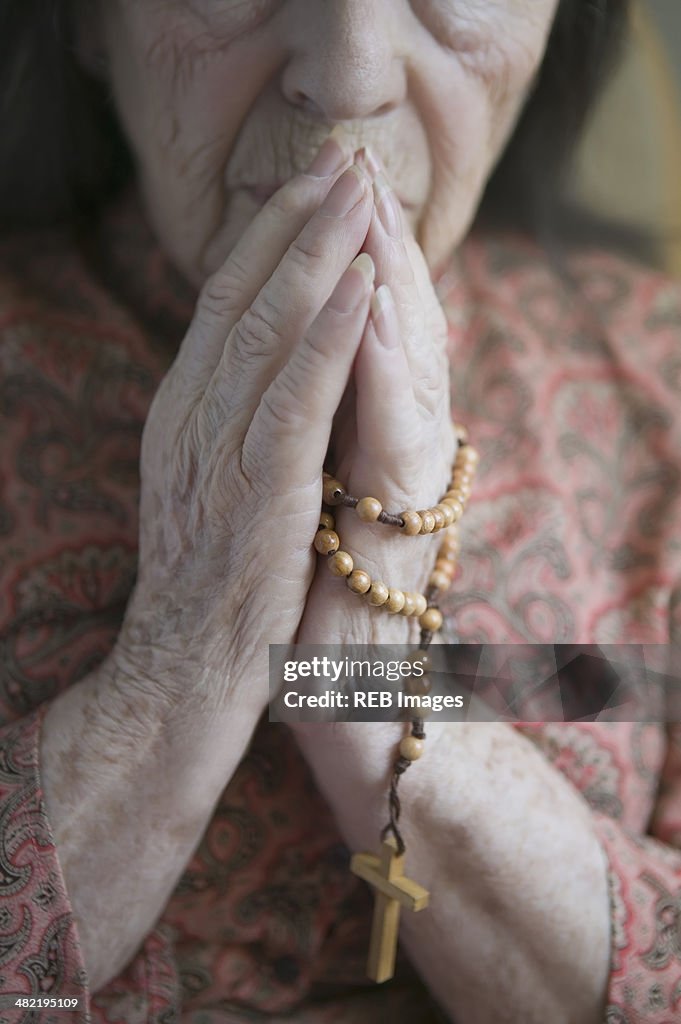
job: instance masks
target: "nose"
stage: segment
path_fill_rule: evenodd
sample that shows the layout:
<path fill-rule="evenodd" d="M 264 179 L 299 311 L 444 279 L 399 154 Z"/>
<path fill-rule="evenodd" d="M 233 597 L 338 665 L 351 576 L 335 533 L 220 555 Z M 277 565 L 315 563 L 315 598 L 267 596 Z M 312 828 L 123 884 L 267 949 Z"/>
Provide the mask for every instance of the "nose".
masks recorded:
<path fill-rule="evenodd" d="M 403 102 L 407 94 L 407 77 L 403 51 L 399 43 L 399 25 L 395 15 L 401 4 L 393 0 L 306 0 L 298 5 L 300 17 L 289 41 L 289 58 L 282 72 L 281 89 L 287 101 L 311 117 L 333 123 L 340 121 L 377 117 L 389 113 Z"/>

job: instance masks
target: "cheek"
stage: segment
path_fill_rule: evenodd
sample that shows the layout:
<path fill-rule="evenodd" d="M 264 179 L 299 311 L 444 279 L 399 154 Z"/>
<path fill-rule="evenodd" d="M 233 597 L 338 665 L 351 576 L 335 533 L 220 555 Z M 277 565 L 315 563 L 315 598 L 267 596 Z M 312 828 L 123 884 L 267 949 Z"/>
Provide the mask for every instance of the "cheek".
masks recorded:
<path fill-rule="evenodd" d="M 138 5 L 128 19 L 110 20 L 108 35 L 112 79 L 119 114 L 135 156 L 147 208 L 160 239 L 182 269 L 195 280 L 204 259 L 204 251 L 224 215 L 230 157 L 242 123 L 259 96 L 270 73 L 270 57 L 261 47 L 255 54 L 247 41 L 227 39 L 224 32 L 200 31 L 195 18 L 160 13 L 161 7 Z"/>
<path fill-rule="evenodd" d="M 492 45 L 485 55 L 475 60 L 470 66 L 471 73 L 476 76 L 484 91 L 485 103 L 489 112 L 489 130 L 487 142 L 490 158 L 495 159 L 514 125 L 527 97 L 542 59 L 545 43 L 543 39 L 510 40 L 503 46 Z"/>
<path fill-rule="evenodd" d="M 422 84 L 421 109 L 428 122 L 433 168 L 430 198 L 421 220 L 419 238 L 431 267 L 445 259 L 448 252 L 462 240 L 472 220 L 487 180 L 514 126 L 543 55 L 554 5 L 543 5 L 545 18 L 533 26 L 526 21 L 521 24 L 509 19 L 476 24 L 474 33 L 471 23 L 457 38 L 457 48 L 443 46 Z"/>

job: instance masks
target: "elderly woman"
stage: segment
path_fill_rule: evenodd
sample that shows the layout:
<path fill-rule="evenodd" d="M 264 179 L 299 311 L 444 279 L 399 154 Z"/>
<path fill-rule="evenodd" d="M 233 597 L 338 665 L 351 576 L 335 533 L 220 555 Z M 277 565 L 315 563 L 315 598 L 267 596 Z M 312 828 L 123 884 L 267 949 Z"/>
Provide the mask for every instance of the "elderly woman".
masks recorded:
<path fill-rule="evenodd" d="M 401 784 L 409 874 L 433 894 L 427 911 L 404 915 L 394 980 L 378 987 L 364 976 L 372 894 L 347 868 L 348 850 L 374 849 L 384 819 L 392 753 L 405 731 L 398 722 L 288 727 L 266 722 L 268 643 L 417 642 L 415 619 L 360 601 L 314 554 L 325 470 L 392 510 L 432 508 L 447 488 L 455 445 L 453 421 L 466 423 L 481 457 L 478 483 L 462 523 L 461 573 L 441 605 L 448 629 L 463 641 L 669 644 L 680 621 L 680 295 L 677 287 L 634 262 L 585 245 L 552 264 L 545 245 L 560 241 L 556 204 L 569 150 L 616 41 L 625 3 L 612 0 L 120 0 L 68 3 L 0 4 L 2 95 L 0 341 L 0 604 L 2 648 L 0 990 L 5 1021 L 62 1020 L 58 1009 L 35 1010 L 37 997 L 79 997 L 74 1019 L 119 1024 L 414 1021 L 663 1024 L 681 1013 L 681 739 L 656 724 L 428 724 L 426 753 Z M 337 517 L 343 545 L 374 580 L 420 592 L 432 569 L 435 538 L 408 537 L 343 509 Z"/>

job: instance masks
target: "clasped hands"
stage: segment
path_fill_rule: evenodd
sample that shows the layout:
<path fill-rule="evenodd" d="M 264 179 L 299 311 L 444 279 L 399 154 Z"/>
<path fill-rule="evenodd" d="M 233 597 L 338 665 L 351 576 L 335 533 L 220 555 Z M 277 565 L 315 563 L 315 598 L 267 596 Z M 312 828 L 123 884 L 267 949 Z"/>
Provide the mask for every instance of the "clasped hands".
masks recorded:
<path fill-rule="evenodd" d="M 258 212 L 225 262 L 204 284 L 190 328 L 152 403 L 142 436 L 139 566 L 137 580 L 115 648 L 116 685 L 126 687 L 124 704 L 140 723 L 190 739 L 198 761 L 203 743 L 219 786 L 226 785 L 268 700 L 268 644 L 413 641 L 414 623 L 369 606 L 319 564 L 311 545 L 318 526 L 325 464 L 355 495 L 375 495 L 389 510 L 430 507 L 447 485 L 455 443 L 450 414 L 445 322 L 423 255 L 390 191 L 370 159 L 352 170 L 353 153 L 329 139 L 313 167 L 289 180 Z M 429 724 L 426 755 L 409 776 L 402 824 L 409 847 L 411 875 L 441 896 L 434 910 L 407 923 L 410 955 L 448 1012 L 492 1020 L 501 1004 L 515 1007 L 518 1019 L 566 1019 L 597 1020 L 607 971 L 607 884 L 603 859 L 583 800 L 530 743 L 505 724 Z M 387 780 L 403 725 L 388 722 L 296 725 L 295 736 L 350 848 L 371 848 L 385 819 Z M 403 589 L 420 590 L 435 557 L 435 538 L 398 536 L 393 529 L 361 523 L 345 509 L 337 519 L 343 545 L 372 576 Z M 500 990 L 489 986 L 490 969 L 513 948 L 515 961 Z M 563 933 L 579 936 L 566 959 Z M 475 928 L 460 929 L 462 914 Z M 580 868 L 566 879 L 565 864 Z"/>
<path fill-rule="evenodd" d="M 184 699 L 192 692 L 217 703 L 262 710 L 267 702 L 267 645 L 271 643 L 414 642 L 415 623 L 368 606 L 319 564 L 311 547 L 320 513 L 323 468 L 330 468 L 356 494 L 374 494 L 391 510 L 428 507 L 438 500 L 448 481 L 455 444 L 450 412 L 446 322 L 422 254 L 377 157 L 365 149 L 355 153 L 343 131 L 330 135 L 307 171 L 293 177 L 259 210 L 222 266 L 204 283 L 193 319 L 174 362 L 154 397 L 142 436 L 139 569 L 136 585 L 117 647 L 132 674 L 141 668 L 164 700 Z M 436 556 L 435 538 L 398 536 L 395 529 L 359 523 L 351 511 L 342 509 L 338 521 L 344 546 L 372 576 L 404 590 L 421 590 Z"/>

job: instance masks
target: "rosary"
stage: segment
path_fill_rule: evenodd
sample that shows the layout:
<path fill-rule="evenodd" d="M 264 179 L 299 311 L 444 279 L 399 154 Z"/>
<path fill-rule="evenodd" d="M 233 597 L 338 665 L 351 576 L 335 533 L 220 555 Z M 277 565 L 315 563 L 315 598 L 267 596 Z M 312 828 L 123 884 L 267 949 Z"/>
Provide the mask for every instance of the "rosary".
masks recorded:
<path fill-rule="evenodd" d="M 425 671 L 431 664 L 428 649 L 435 632 L 442 627 L 443 617 L 437 603 L 438 594 L 447 590 L 454 579 L 460 547 L 458 524 L 470 495 L 479 455 L 469 444 L 466 428 L 456 425 L 457 449 L 450 484 L 440 503 L 425 511 L 406 510 L 397 515 L 384 511 L 380 502 L 374 497 L 357 498 L 349 495 L 343 485 L 328 473 L 324 473 L 323 502 L 329 509 L 338 506 L 354 509 L 361 522 L 377 522 L 398 528 L 408 537 L 445 531 L 425 593 L 404 592 L 372 578 L 362 568 L 355 568 L 352 556 L 341 548 L 333 514 L 323 509 L 314 542 L 315 551 L 327 558 L 327 565 L 332 574 L 344 578 L 350 591 L 364 598 L 371 606 L 384 608 L 390 613 L 417 618 L 421 628 L 419 646 L 411 660 L 421 662 Z M 374 887 L 375 899 L 367 973 L 372 980 L 380 983 L 393 977 L 396 954 L 400 907 L 419 912 L 428 905 L 429 891 L 403 875 L 405 844 L 398 827 L 401 807 L 398 792 L 399 779 L 411 764 L 423 755 L 425 737 L 423 709 L 411 718 L 411 733 L 401 740 L 392 772 L 389 795 L 389 821 L 380 834 L 381 854 L 355 853 L 351 860 L 351 871 Z M 426 696 L 432 688 L 427 675 L 406 679 L 406 691 L 413 696 Z"/>

